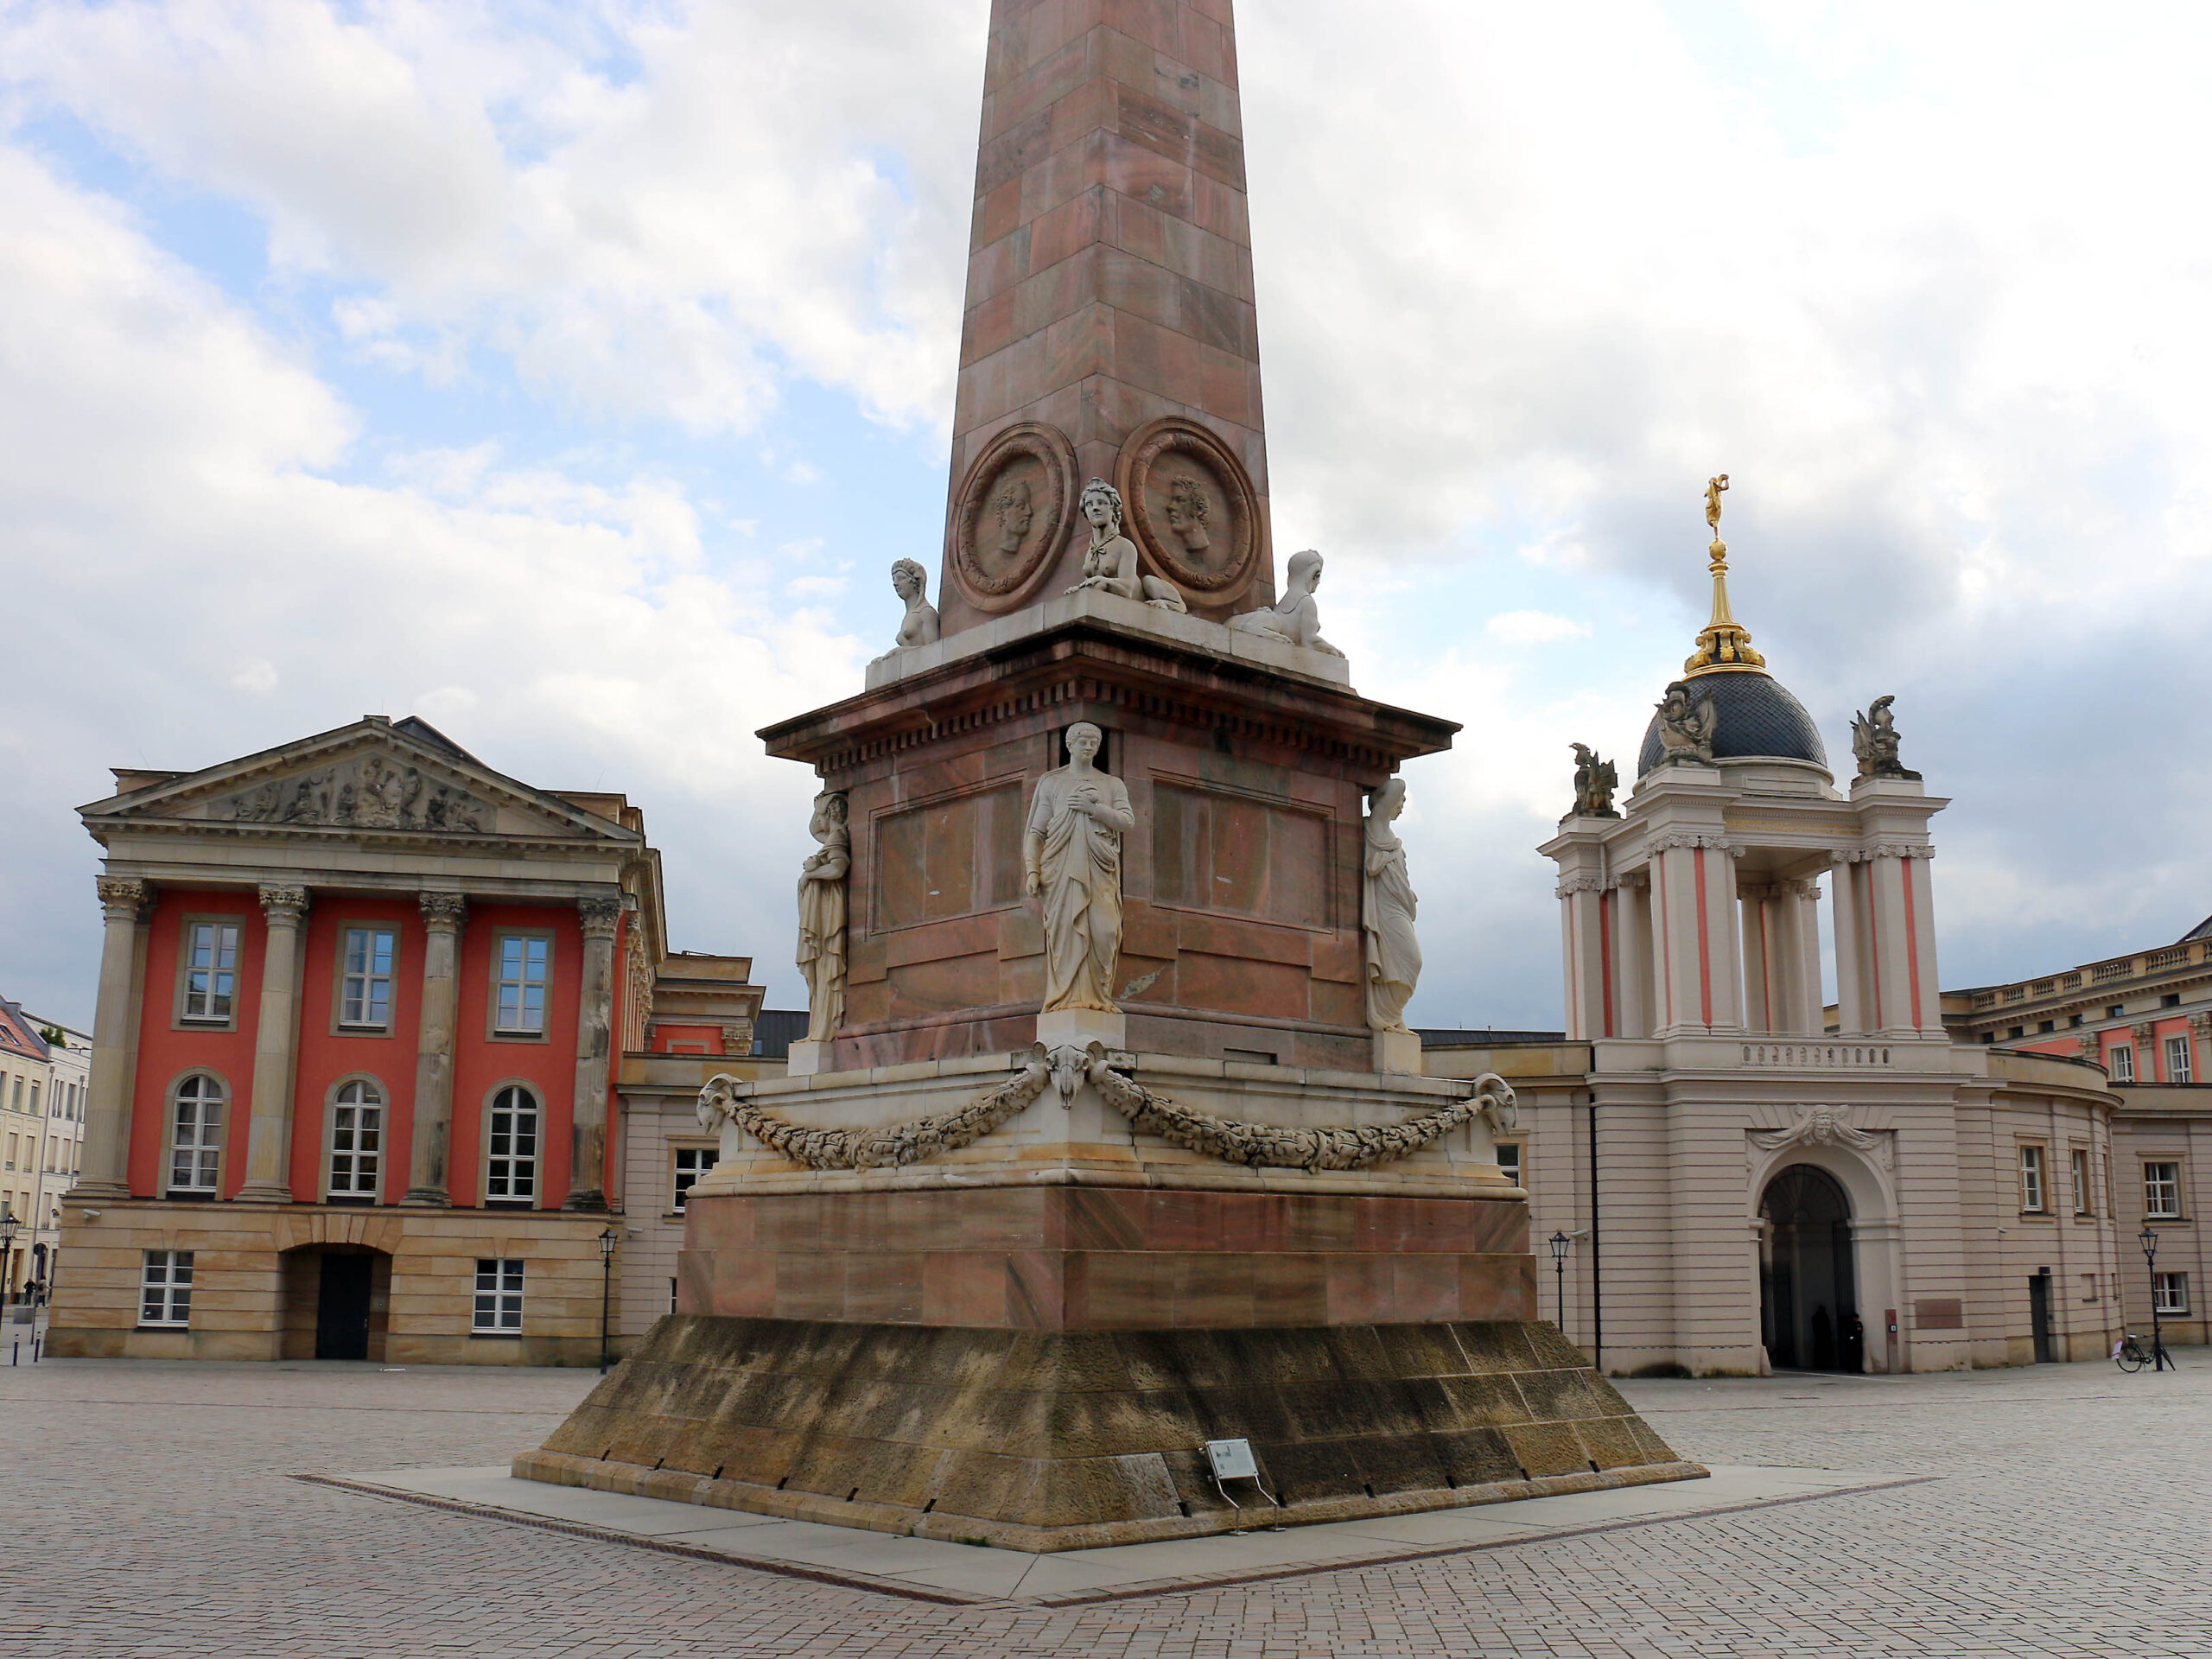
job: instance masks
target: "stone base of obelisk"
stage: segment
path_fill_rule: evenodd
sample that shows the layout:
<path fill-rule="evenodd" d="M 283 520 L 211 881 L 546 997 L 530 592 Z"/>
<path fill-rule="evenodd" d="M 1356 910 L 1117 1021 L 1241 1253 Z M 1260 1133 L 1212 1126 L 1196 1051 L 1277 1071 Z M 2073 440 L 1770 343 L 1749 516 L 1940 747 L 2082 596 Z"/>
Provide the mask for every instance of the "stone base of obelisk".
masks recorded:
<path fill-rule="evenodd" d="M 1267 1522 L 1327 1522 L 1695 1476 L 1537 1312 L 1525 1193 L 1498 1169 L 1490 1128 L 1458 1081 L 1120 1054 L 1108 1075 L 1037 1051 L 737 1084 L 716 1169 L 689 1193 L 677 1307 L 538 1450 L 516 1460 L 518 1476 L 901 1533 L 1046 1552 L 1202 1535 Z M 1418 1140 L 1357 1168 L 1239 1163 L 1170 1141 L 1165 1119 L 1130 1116 L 1120 1078 L 1219 1125 Z M 1224 1493 L 1209 1477 L 1203 1442 L 1249 1440 L 1270 1500 L 1247 1481 Z M 893 1143 L 905 1162 L 840 1167 L 834 1159 Z M 988 1128 L 948 1137 L 947 1128 L 993 1102 Z"/>
<path fill-rule="evenodd" d="M 540 1449 L 514 1461 L 518 1477 L 882 1531 L 1043 1553 L 1182 1538 L 1265 1525 L 1348 1520 L 1700 1477 L 1707 1471 L 1678 1458 L 1548 1323 L 1522 1320 L 1413 1325 L 1052 1331 L 677 1315 L 668 1316 Z M 1247 1438 L 1275 1506 L 1249 1481 L 1230 1483 L 1235 1503 L 1210 1478 L 1203 1441 Z"/>

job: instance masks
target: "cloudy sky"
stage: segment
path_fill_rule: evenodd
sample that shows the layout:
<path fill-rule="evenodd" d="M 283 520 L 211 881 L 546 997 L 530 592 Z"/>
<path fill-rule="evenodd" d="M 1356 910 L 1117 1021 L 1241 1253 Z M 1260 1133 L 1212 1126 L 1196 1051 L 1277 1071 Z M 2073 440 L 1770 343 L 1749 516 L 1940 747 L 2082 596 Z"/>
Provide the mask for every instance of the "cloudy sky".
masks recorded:
<path fill-rule="evenodd" d="M 2212 910 L 2206 614 L 2212 594 L 2212 219 L 2201 211 L 2212 28 L 2197 7 L 1611 3 L 1566 7 L 1397 0 L 1382 14 L 1329 0 L 1244 0 L 1238 16 L 1279 547 L 1330 552 L 1325 614 L 1364 693 L 1465 721 L 1458 753 L 1413 764 L 1407 819 L 1429 963 L 1417 1020 L 1550 1026 L 1560 1020 L 1551 867 L 1532 852 L 1567 803 L 1570 739 L 1627 756 L 1704 615 L 1703 480 L 1727 470 L 1736 611 L 1847 765 L 1850 710 L 1893 691 L 1908 760 L 1955 802 L 1936 823 L 1944 983 L 1979 983 L 2169 941 Z M 377 712 L 423 715 L 497 767 L 542 785 L 626 791 L 665 855 L 677 945 L 753 954 L 776 1005 L 798 997 L 788 950 L 810 778 L 760 754 L 756 727 L 851 692 L 898 620 L 884 570 L 905 555 L 937 568 L 987 0 L 46 3 L 0 3 L 0 989 L 56 1018 L 90 1020 L 99 941 L 94 853 L 72 810 L 109 791 L 109 766 L 200 766 Z"/>

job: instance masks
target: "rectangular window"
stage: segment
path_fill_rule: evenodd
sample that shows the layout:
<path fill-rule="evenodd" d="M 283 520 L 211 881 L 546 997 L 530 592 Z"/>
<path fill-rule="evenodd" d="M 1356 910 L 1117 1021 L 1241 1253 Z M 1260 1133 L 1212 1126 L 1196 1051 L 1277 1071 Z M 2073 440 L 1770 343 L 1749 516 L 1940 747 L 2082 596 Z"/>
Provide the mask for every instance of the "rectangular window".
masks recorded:
<path fill-rule="evenodd" d="M 2186 1036 L 2172 1036 L 2165 1039 L 2165 1054 L 2167 1081 L 2173 1084 L 2187 1084 L 2192 1081 L 2192 1060 L 2190 1041 Z"/>
<path fill-rule="evenodd" d="M 4 1162 L 4 1169 L 11 1172 L 16 1168 L 18 1149 L 18 1135 L 11 1133 L 7 1136 Z"/>
<path fill-rule="evenodd" d="M 519 1335 L 522 1326 L 524 1262 L 520 1260 L 477 1259 L 473 1328 L 476 1334 Z"/>
<path fill-rule="evenodd" d="M 2082 1301 L 2086 1304 L 2096 1303 L 2100 1300 L 2098 1277 L 2094 1273 L 2081 1274 L 2082 1291 Z"/>
<path fill-rule="evenodd" d="M 1497 1160 L 1502 1173 L 1517 1185 L 1521 1184 L 1522 1171 L 1522 1145 L 1516 1142 L 1500 1142 L 1496 1145 Z"/>
<path fill-rule="evenodd" d="M 39 1082 L 34 1080 L 30 1084 L 29 1090 L 28 1109 L 30 1114 L 35 1116 L 39 1111 L 41 1085 Z"/>
<path fill-rule="evenodd" d="M 2115 1045 L 2108 1052 L 2108 1062 L 2111 1078 L 2116 1082 L 2131 1083 L 2135 1080 L 2134 1051 L 2132 1045 Z"/>
<path fill-rule="evenodd" d="M 718 1149 L 709 1147 L 679 1147 L 673 1148 L 673 1208 L 679 1211 L 684 1210 L 688 1191 L 702 1176 L 714 1167 L 718 1160 Z"/>
<path fill-rule="evenodd" d="M 2184 1272 L 2158 1272 L 2153 1274 L 2153 1305 L 2158 1313 L 2167 1314 L 2187 1314 L 2190 1311 L 2188 1274 Z"/>
<path fill-rule="evenodd" d="M 504 1033 L 543 1033 L 546 1027 L 546 1006 L 550 940 L 542 936 L 511 934 L 497 938 L 496 1031 Z"/>
<path fill-rule="evenodd" d="M 142 1281 L 141 1325 L 179 1327 L 188 1325 L 194 1268 L 194 1251 L 162 1249 L 144 1252 Z"/>
<path fill-rule="evenodd" d="M 182 1019 L 188 1021 L 227 1023 L 232 1017 L 240 928 L 235 922 L 196 921 L 188 924 L 187 934 Z"/>
<path fill-rule="evenodd" d="M 2076 1216 L 2087 1216 L 2092 1213 L 2092 1191 L 2088 1151 L 2083 1148 L 2074 1148 L 2070 1154 L 2070 1174 L 2073 1211 Z"/>
<path fill-rule="evenodd" d="M 359 927 L 345 930 L 340 1023 L 349 1027 L 383 1029 L 390 1026 L 396 931 L 385 929 Z"/>
<path fill-rule="evenodd" d="M 2024 1145 L 2019 1147 L 2019 1167 L 2021 1208 L 2024 1212 L 2042 1212 L 2044 1208 L 2044 1147 L 2034 1145 Z"/>
<path fill-rule="evenodd" d="M 2143 1166 L 2146 1217 L 2152 1218 L 2176 1219 L 2181 1217 L 2179 1162 L 2158 1161 L 2146 1163 Z"/>

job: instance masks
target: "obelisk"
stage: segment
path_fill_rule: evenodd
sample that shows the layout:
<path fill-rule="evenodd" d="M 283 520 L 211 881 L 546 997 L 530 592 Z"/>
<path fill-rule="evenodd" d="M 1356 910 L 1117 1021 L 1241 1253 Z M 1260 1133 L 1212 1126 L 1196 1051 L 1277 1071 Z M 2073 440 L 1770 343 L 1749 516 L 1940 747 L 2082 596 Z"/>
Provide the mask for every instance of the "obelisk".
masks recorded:
<path fill-rule="evenodd" d="M 1128 499 L 1133 532 L 1153 574 L 1182 579 L 1193 613 L 1217 618 L 1274 600 L 1259 358 L 1234 34 L 1227 0 L 1027 3 L 998 0 L 991 19 L 952 451 L 942 613 L 945 632 L 957 632 L 1068 587 L 1083 556 L 1084 539 L 1072 536 L 1072 491 L 1094 476 L 1116 483 Z M 1151 456 L 1132 437 L 1147 433 L 1198 433 Z M 1170 509 L 1177 480 L 1186 480 L 1181 500 L 1207 508 L 1205 523 Z M 1005 533 L 1025 504 L 1033 522 L 1026 537 Z"/>
<path fill-rule="evenodd" d="M 1201 1447 L 1243 1441 L 1282 1521 L 1332 1521 L 1695 1476 L 1537 1313 L 1526 1196 L 1496 1162 L 1516 1106 L 1503 1080 L 1428 1078 L 1402 1010 L 1416 962 L 1407 850 L 1393 831 L 1405 761 L 1449 747 L 1453 723 L 1363 698 L 1319 626 L 1319 555 L 1294 554 L 1273 580 L 1229 0 L 995 0 L 938 638 L 903 627 L 858 694 L 765 729 L 767 748 L 820 778 L 807 882 L 843 881 L 846 902 L 807 908 L 817 1028 L 781 1079 L 711 1082 L 700 1103 L 721 1162 L 688 1193 L 676 1312 L 515 1471 L 531 1478 L 903 1533 L 1046 1551 L 1198 1535 L 1245 1526 Z"/>

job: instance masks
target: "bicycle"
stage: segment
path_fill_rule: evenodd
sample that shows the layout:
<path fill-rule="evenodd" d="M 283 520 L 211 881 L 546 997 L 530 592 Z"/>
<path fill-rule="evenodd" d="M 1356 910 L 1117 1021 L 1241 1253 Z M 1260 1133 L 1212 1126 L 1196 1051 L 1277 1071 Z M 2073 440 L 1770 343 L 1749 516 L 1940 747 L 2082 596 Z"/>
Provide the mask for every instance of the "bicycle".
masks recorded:
<path fill-rule="evenodd" d="M 2166 1353 L 2162 1341 L 2155 1342 L 2153 1349 L 2146 1349 L 2133 1332 L 2125 1335 L 2122 1340 L 2115 1344 L 2111 1357 L 2123 1371 L 2133 1374 L 2155 1363 L 2160 1370 L 2172 1368 L 2171 1357 Z"/>

